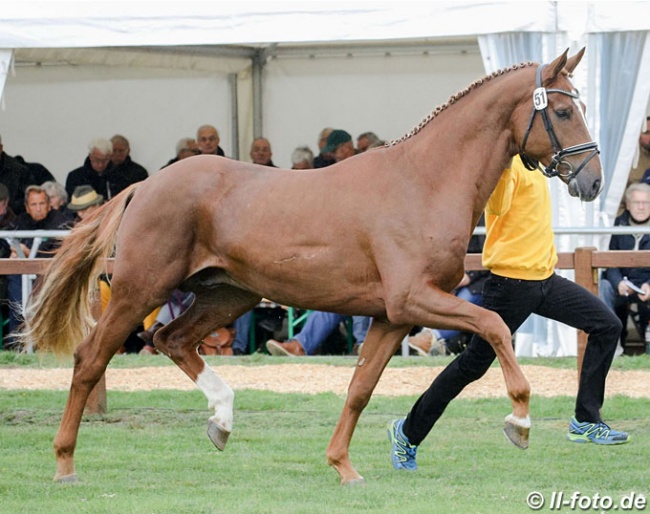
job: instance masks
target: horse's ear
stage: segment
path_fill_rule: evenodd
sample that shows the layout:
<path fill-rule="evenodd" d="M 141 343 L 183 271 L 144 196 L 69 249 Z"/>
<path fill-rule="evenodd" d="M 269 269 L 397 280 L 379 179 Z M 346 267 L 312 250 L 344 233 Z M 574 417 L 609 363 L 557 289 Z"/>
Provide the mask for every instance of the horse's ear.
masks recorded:
<path fill-rule="evenodd" d="M 585 52 L 586 48 L 587 47 L 583 47 L 578 53 L 568 59 L 565 67 L 569 74 L 573 73 L 575 69 L 580 62 Z"/>
<path fill-rule="evenodd" d="M 543 71 L 543 78 L 542 82 L 544 86 L 554 81 L 563 70 L 567 63 L 568 47 L 564 52 L 546 67 Z"/>

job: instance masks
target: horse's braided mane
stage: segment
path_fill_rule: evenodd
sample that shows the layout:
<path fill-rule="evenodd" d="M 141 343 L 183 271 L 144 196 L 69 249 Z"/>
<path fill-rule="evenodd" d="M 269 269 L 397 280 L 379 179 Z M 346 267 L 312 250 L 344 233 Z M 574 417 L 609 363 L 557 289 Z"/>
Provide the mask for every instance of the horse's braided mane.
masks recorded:
<path fill-rule="evenodd" d="M 438 106 L 430 113 L 415 127 L 400 138 L 401 139 L 392 140 L 386 143 L 386 147 L 392 146 L 404 141 L 419 133 L 430 121 L 443 111 L 479 86 L 492 79 L 513 71 L 534 65 L 536 63 L 530 62 L 525 62 L 516 64 L 507 68 L 498 70 L 489 75 L 483 77 L 475 81 L 464 89 L 451 96 L 447 102 Z"/>

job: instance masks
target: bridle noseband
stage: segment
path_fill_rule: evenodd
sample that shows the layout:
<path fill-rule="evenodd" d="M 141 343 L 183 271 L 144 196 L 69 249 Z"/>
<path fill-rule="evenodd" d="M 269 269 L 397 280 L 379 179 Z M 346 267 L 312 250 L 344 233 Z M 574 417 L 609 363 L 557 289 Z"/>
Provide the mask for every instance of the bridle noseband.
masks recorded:
<path fill-rule="evenodd" d="M 547 110 L 548 104 L 547 93 L 560 93 L 575 98 L 579 98 L 579 93 L 557 89 L 547 89 L 542 86 L 542 72 L 546 65 L 540 65 L 537 70 L 536 77 L 536 88 L 533 94 L 533 110 L 522 145 L 520 156 L 526 168 L 530 170 L 538 169 L 547 177 L 563 176 L 568 182 L 575 178 L 584 167 L 592 158 L 600 153 L 597 143 L 593 141 L 576 145 L 563 149 L 552 126 Z M 549 165 L 543 168 L 538 161 L 525 153 L 525 147 L 537 112 L 541 114 L 545 128 L 555 152 Z M 590 152 L 574 172 L 571 162 L 565 161 L 564 157 L 586 152 Z M 557 168 L 560 164 L 566 171 L 561 173 Z"/>

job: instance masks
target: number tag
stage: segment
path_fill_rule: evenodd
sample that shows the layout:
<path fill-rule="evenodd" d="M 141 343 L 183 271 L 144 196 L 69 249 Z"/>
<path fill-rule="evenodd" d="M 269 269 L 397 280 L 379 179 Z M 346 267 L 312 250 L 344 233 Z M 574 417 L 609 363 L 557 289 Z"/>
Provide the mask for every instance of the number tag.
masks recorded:
<path fill-rule="evenodd" d="M 546 90 L 544 87 L 539 87 L 534 90 L 533 96 L 534 106 L 537 111 L 545 109 L 548 105 Z"/>

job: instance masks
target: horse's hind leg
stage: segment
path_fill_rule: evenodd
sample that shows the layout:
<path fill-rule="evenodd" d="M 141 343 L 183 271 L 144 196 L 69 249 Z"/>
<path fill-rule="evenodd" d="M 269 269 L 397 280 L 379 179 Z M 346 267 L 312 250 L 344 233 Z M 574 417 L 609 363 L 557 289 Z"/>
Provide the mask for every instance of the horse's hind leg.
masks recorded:
<path fill-rule="evenodd" d="M 83 412 L 90 393 L 103 374 L 109 361 L 126 339 L 129 333 L 133 331 L 146 313 L 146 309 L 141 313 L 136 310 L 130 302 L 123 302 L 123 308 L 118 308 L 118 301 L 114 298 L 104 314 L 85 340 L 76 350 L 74 355 L 75 363 L 69 395 L 59 429 L 54 440 L 54 447 L 57 463 L 57 470 L 54 480 L 60 482 L 72 482 L 77 481 L 74 466 L 74 453 Z"/>
<path fill-rule="evenodd" d="M 363 478 L 354 468 L 349 459 L 349 447 L 353 433 L 361 413 L 368 403 L 373 392 L 386 365 L 410 330 L 411 326 L 395 325 L 374 320 L 364 342 L 355 370 L 348 389 L 348 393 L 345 405 L 327 449 L 326 454 L 328 463 L 336 469 L 341 478 L 341 484 L 351 484 L 362 482 Z"/>
<path fill-rule="evenodd" d="M 183 314 L 155 333 L 154 344 L 158 350 L 173 360 L 196 384 L 208 400 L 208 406 L 215 409 L 215 413 L 208 421 L 208 435 L 219 451 L 224 449 L 233 424 L 233 404 L 234 394 L 232 390 L 197 353 L 196 347 L 200 340 L 213 330 L 227 325 L 259 303 L 261 296 L 227 285 L 221 285 L 215 288 L 194 290 L 196 297 L 194 302 Z"/>

